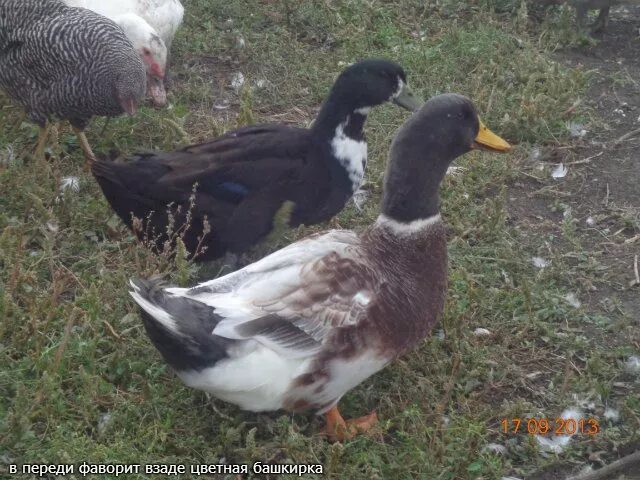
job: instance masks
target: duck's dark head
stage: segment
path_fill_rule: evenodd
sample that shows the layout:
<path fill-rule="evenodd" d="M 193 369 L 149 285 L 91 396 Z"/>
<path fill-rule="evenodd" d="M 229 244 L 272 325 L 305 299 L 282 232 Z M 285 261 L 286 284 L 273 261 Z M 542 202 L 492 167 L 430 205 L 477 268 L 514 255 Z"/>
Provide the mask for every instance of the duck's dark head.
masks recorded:
<path fill-rule="evenodd" d="M 394 62 L 381 59 L 368 59 L 356 63 L 346 68 L 337 79 L 330 94 L 330 98 L 345 106 L 347 110 L 365 112 L 374 107 L 390 101 L 402 107 L 413 111 L 418 109 L 423 103 L 413 95 L 407 85 L 407 77 L 402 67 Z"/>
<path fill-rule="evenodd" d="M 385 177 L 385 191 L 382 212 L 384 216 L 396 222 L 407 223 L 426 219 L 438 214 L 438 188 L 449 166 L 454 159 L 474 149 L 480 149 L 503 153 L 511 148 L 507 142 L 492 132 L 482 123 L 472 102 L 466 97 L 456 94 L 446 94 L 432 98 L 401 127 L 394 140 L 390 152 L 387 173 Z"/>
<path fill-rule="evenodd" d="M 407 86 L 406 74 L 400 66 L 390 61 L 370 59 L 362 61 L 349 66 L 339 75 L 329 95 L 325 101 L 312 128 L 314 135 L 322 141 L 327 141 L 333 154 L 328 158 L 337 161 L 346 174 L 344 184 L 353 194 L 360 186 L 366 165 L 367 147 L 364 137 L 364 125 L 371 108 L 392 101 L 410 110 L 415 110 L 421 106 L 421 102 L 413 95 Z"/>

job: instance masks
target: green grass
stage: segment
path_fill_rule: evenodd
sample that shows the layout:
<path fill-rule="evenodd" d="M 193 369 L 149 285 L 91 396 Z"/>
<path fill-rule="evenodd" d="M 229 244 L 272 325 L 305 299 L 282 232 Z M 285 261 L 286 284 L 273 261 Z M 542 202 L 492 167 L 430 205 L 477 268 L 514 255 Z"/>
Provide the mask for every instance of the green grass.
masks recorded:
<path fill-rule="evenodd" d="M 590 451 L 609 448 L 637 435 L 640 402 L 618 388 L 625 381 L 620 364 L 632 351 L 629 345 L 606 341 L 612 330 L 625 331 L 632 319 L 572 308 L 562 298 L 579 283 L 568 271 L 589 279 L 598 277 L 598 262 L 584 256 L 568 220 L 562 239 L 536 236 L 509 220 L 507 185 L 522 179 L 529 144 L 561 143 L 566 133 L 564 113 L 583 93 L 587 80 L 582 72 L 561 67 L 550 58 L 553 43 L 528 32 L 510 9 L 516 2 L 441 2 L 440 8 L 409 0 L 379 2 L 348 0 L 325 2 L 184 0 L 188 15 L 175 43 L 172 110 L 143 109 L 135 118 L 115 118 L 100 137 L 104 119 L 95 119 L 87 135 L 97 152 L 176 148 L 252 121 L 274 121 L 308 125 L 336 75 L 346 64 L 360 58 L 384 56 L 405 65 L 412 88 L 425 97 L 452 90 L 471 96 L 489 127 L 520 146 L 509 157 L 472 153 L 458 162 L 466 171 L 444 181 L 441 206 L 450 230 L 450 289 L 442 335 L 428 339 L 421 347 L 346 395 L 340 404 L 345 416 L 358 416 L 376 408 L 381 419 L 381 434 L 331 446 L 318 434 L 323 422 L 311 415 L 255 414 L 244 412 L 183 386 L 165 365 L 147 339 L 127 290 L 128 277 L 168 272 L 179 284 L 194 283 L 206 269 L 156 258 L 137 243 L 110 210 L 91 176 L 82 170 L 82 156 L 68 127 L 63 126 L 49 163 L 33 161 L 26 154 L 35 142 L 36 128 L 18 120 L 19 109 L 0 97 L 0 462 L 5 463 L 219 463 L 323 463 L 328 478 L 378 479 L 498 479 L 507 474 L 523 476 L 554 460 L 525 435 L 502 435 L 500 419 L 528 415 L 553 417 L 575 402 L 574 395 L 593 400 L 600 419 L 603 404 L 617 404 L 625 421 L 606 427 L 597 438 L 579 437 L 560 459 L 584 460 Z M 360 230 L 376 218 L 388 145 L 406 114 L 391 105 L 375 110 L 367 126 L 370 156 L 367 177 L 372 194 L 362 214 L 348 206 L 330 225 Z M 62 176 L 80 176 L 80 192 L 58 195 Z M 578 261 L 545 247 L 557 240 L 573 242 Z M 228 87 L 232 73 L 242 71 L 249 87 L 239 96 Z M 325 225 L 294 232 L 267 248 L 272 250 Z M 540 271 L 531 265 L 532 254 L 550 258 L 551 266 Z M 494 442 L 508 446 L 505 456 L 488 452 L 483 447 Z M 474 336 L 477 326 L 491 330 L 491 336 Z M 231 107 L 224 111 L 214 107 L 225 99 Z"/>

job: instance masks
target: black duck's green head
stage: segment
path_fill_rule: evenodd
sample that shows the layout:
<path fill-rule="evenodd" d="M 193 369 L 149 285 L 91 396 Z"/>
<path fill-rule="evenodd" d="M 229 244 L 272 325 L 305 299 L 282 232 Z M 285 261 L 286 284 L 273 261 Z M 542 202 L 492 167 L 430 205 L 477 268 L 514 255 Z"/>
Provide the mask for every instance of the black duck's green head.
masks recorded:
<path fill-rule="evenodd" d="M 365 113 L 371 108 L 389 101 L 393 102 L 402 107 L 414 111 L 421 107 L 422 102 L 414 96 L 407 86 L 407 77 L 402 67 L 395 63 L 381 59 L 368 59 L 356 63 L 346 68 L 340 75 L 335 83 L 330 96 L 333 100 L 342 104 L 351 111 L 360 110 Z"/>
<path fill-rule="evenodd" d="M 388 169 L 385 179 L 385 194 L 383 204 L 383 213 L 397 221 L 406 222 L 429 217 L 438 213 L 438 188 L 449 166 L 454 159 L 474 149 L 480 149 L 506 153 L 511 147 L 507 142 L 489 130 L 481 121 L 473 104 L 468 98 L 457 94 L 446 94 L 433 97 L 401 127 L 393 142 L 389 156 Z"/>

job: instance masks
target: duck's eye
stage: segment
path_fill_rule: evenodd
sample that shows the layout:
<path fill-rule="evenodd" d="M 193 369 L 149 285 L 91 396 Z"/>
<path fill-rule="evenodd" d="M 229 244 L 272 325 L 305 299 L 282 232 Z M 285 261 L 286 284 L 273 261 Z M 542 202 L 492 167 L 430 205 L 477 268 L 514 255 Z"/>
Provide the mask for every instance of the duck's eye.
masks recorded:
<path fill-rule="evenodd" d="M 458 118 L 462 120 L 465 120 L 470 118 L 471 116 L 471 112 L 467 110 L 464 110 L 458 114 Z"/>

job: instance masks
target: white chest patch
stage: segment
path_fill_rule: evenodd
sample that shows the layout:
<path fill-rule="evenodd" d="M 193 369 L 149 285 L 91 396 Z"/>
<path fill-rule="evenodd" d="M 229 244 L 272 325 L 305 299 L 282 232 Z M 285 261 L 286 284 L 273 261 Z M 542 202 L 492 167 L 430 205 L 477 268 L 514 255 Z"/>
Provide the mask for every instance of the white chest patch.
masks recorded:
<path fill-rule="evenodd" d="M 367 158 L 367 145 L 365 141 L 357 141 L 347 136 L 344 131 L 344 124 L 340 124 L 336 129 L 335 135 L 331 142 L 333 153 L 340 163 L 346 170 L 352 185 L 352 192 L 358 191 L 362 183 L 364 175 L 364 169 Z"/>
<path fill-rule="evenodd" d="M 393 93 L 389 99 L 389 101 L 392 101 L 398 97 L 402 92 L 405 86 L 405 84 L 403 80 L 402 79 L 398 79 L 398 87 L 396 91 L 396 92 Z"/>

